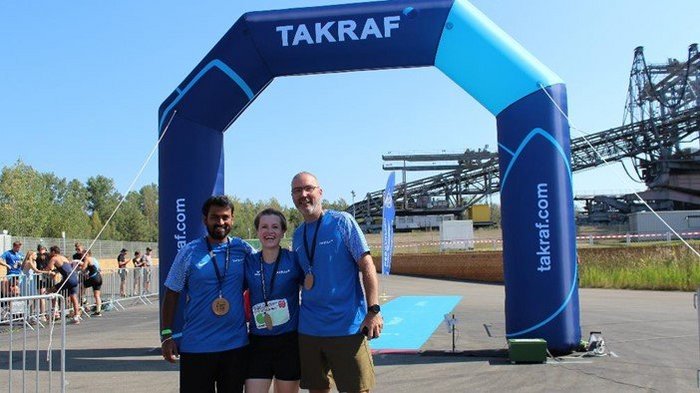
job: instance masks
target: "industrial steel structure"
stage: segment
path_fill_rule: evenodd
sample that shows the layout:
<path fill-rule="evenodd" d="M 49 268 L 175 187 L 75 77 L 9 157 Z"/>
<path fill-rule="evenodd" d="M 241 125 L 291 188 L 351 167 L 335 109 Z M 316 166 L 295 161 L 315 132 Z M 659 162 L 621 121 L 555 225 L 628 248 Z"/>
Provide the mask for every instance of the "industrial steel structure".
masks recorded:
<path fill-rule="evenodd" d="M 640 194 L 655 210 L 700 209 L 700 155 L 696 141 L 700 135 L 700 56 L 697 43 L 689 46 L 687 62 L 670 59 L 664 64 L 646 64 L 642 46 L 635 49 L 623 122 L 622 126 L 571 140 L 572 171 L 580 171 L 620 161 L 626 158 L 631 158 L 634 173 L 627 172 L 632 178 L 646 184 L 648 189 Z M 499 191 L 498 154 L 486 149 L 468 150 L 461 154 L 440 154 L 384 155 L 383 160 L 391 163 L 383 165 L 384 170 L 402 170 L 403 182 L 395 186 L 394 198 L 397 216 L 449 214 L 462 215 L 469 206 L 480 202 L 488 195 Z M 585 202 L 585 211 L 582 219 L 591 222 L 608 222 L 625 219 L 625 214 L 646 209 L 634 194 L 607 196 L 581 196 L 576 198 Z M 350 206 L 347 212 L 354 212 L 359 222 L 367 229 L 376 228 L 381 213 L 383 189 L 367 194 L 366 198 Z M 446 170 L 446 172 L 410 182 L 406 182 L 406 171 Z"/>
<path fill-rule="evenodd" d="M 636 142 L 638 151 L 632 156 L 636 178 L 645 183 L 648 189 L 638 194 L 655 210 L 700 209 L 700 157 L 697 144 L 700 102 L 700 57 L 697 44 L 689 46 L 686 63 L 671 58 L 664 64 L 647 64 L 642 47 L 636 47 L 631 71 L 624 117 L 624 126 L 639 130 Z M 601 196 L 585 198 L 589 222 L 610 221 L 636 211 L 648 210 L 638 200 L 637 196 L 628 194 L 620 196 Z"/>

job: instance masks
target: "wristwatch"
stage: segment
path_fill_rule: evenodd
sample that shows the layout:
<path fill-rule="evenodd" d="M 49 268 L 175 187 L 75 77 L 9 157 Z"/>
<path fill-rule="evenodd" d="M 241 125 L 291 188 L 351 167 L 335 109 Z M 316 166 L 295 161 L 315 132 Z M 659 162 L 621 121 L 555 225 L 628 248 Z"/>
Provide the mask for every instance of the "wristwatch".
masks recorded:
<path fill-rule="evenodd" d="M 375 304 L 368 307 L 368 312 L 370 312 L 374 314 L 378 314 L 381 310 L 380 306 L 377 304 Z"/>

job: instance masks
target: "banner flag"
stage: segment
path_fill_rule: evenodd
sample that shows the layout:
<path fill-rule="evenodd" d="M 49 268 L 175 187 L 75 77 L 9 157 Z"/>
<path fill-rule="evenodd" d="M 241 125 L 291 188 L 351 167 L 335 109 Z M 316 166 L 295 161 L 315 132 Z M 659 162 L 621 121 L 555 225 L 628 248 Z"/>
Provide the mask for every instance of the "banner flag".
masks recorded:
<path fill-rule="evenodd" d="M 393 171 L 389 176 L 383 197 L 383 202 L 382 237 L 382 275 L 390 275 L 392 252 L 393 254 L 393 223 L 395 215 L 395 207 L 393 201 L 393 195 L 395 180 L 395 175 Z"/>

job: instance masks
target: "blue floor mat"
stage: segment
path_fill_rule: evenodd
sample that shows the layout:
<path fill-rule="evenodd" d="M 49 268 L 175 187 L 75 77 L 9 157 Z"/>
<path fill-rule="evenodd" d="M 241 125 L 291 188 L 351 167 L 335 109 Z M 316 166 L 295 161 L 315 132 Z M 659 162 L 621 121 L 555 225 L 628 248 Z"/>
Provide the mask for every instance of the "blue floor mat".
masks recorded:
<path fill-rule="evenodd" d="M 387 349 L 400 350 L 417 350 L 425 343 L 444 320 L 444 315 L 451 312 L 461 299 L 461 296 L 401 296 L 383 305 L 381 311 L 384 321 L 384 328 L 380 337 L 369 342 L 372 350 L 383 350 Z"/>

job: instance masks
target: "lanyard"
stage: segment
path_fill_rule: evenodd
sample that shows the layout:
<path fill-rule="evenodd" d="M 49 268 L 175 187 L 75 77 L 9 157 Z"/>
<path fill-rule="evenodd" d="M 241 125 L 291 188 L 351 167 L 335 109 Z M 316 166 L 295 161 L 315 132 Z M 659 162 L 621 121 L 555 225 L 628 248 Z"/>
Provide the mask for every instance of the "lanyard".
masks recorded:
<path fill-rule="evenodd" d="M 322 212 L 318 220 L 317 225 L 314 232 L 313 243 L 311 247 L 311 252 L 309 252 L 306 229 L 307 225 L 305 222 L 304 226 L 303 237 L 304 247 L 307 258 L 309 261 L 309 270 L 311 270 L 313 266 L 315 253 L 317 244 L 317 238 L 319 229 L 322 223 L 323 218 L 323 214 Z"/>
<path fill-rule="evenodd" d="M 218 282 L 219 292 L 220 299 L 223 295 L 222 289 L 223 285 L 227 272 L 229 264 L 230 239 L 226 239 L 228 240 L 226 251 L 226 255 L 224 272 L 223 277 L 219 270 L 217 261 L 215 253 L 214 253 L 210 244 L 206 236 L 204 240 L 206 244 L 211 258 L 213 262 L 214 267 Z"/>
<path fill-rule="evenodd" d="M 264 264 L 262 252 L 261 250 L 260 254 L 260 267 L 261 285 L 264 303 L 266 307 L 269 299 L 272 294 L 275 280 L 277 274 L 282 252 L 282 248 L 279 248 L 279 252 L 274 264 L 272 277 L 270 283 L 270 290 L 269 297 L 266 290 L 264 270 Z"/>

